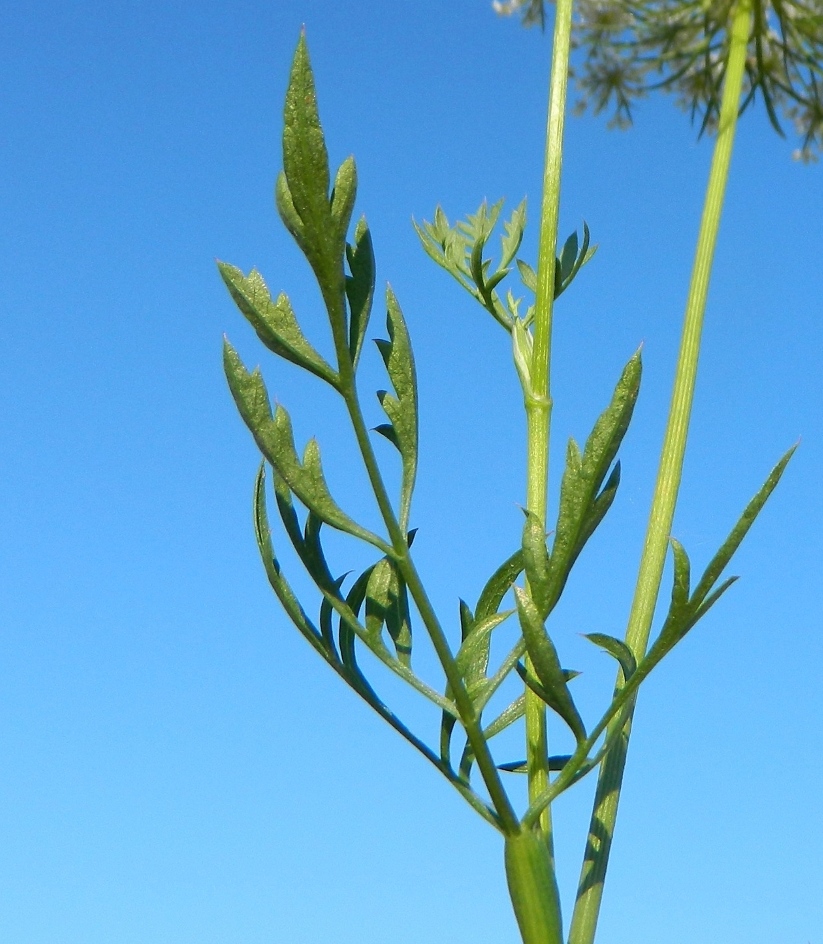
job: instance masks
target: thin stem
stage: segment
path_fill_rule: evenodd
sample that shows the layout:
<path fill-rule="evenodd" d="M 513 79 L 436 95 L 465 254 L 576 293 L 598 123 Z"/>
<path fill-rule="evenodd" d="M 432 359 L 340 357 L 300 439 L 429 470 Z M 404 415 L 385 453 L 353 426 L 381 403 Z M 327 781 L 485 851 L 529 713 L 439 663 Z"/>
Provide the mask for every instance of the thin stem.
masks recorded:
<path fill-rule="evenodd" d="M 636 588 L 628 623 L 626 640 L 639 662 L 645 653 L 660 587 L 682 471 L 697 371 L 703 319 L 739 111 L 752 13 L 752 0 L 740 0 L 734 8 L 729 55 L 725 77 L 719 123 L 689 291 L 672 399 L 658 474 Z M 614 747 L 607 755 L 600 771 L 586 850 L 568 944 L 592 944 L 601 905 L 603 886 L 615 824 L 631 725 L 631 713 Z M 618 676 L 618 689 L 622 684 L 622 676 Z"/>
<path fill-rule="evenodd" d="M 527 430 L 527 464 L 526 506 L 545 526 L 547 505 L 548 465 L 551 410 L 550 377 L 551 343 L 563 136 L 567 92 L 573 0 L 557 0 L 553 40 L 539 250 L 532 354 L 530 368 L 530 391 L 526 398 Z M 527 688 L 525 708 L 526 742 L 529 796 L 531 800 L 543 793 L 549 782 L 546 706 L 540 698 Z M 546 808 L 538 826 L 552 849 L 550 810 Z"/>
<path fill-rule="evenodd" d="M 397 563 L 426 628 L 440 662 L 469 741 L 475 754 L 477 764 L 500 822 L 500 827 L 505 834 L 516 832 L 520 825 L 510 801 L 482 730 L 476 709 L 466 689 L 444 631 L 435 613 L 409 552 L 406 536 L 400 526 L 391 504 L 376 458 L 363 416 L 356 390 L 348 348 L 337 349 L 341 380 L 341 391 L 346 403 L 355 434 L 373 491 L 393 545 Z"/>

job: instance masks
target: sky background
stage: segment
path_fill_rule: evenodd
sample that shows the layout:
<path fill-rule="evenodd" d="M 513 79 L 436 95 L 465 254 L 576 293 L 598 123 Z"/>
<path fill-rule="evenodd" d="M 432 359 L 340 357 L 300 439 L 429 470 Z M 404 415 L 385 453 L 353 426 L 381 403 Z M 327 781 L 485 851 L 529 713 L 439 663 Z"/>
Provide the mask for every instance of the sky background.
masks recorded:
<path fill-rule="evenodd" d="M 356 154 L 360 181 L 358 207 L 373 228 L 380 284 L 390 279 L 410 326 L 419 370 L 422 452 L 414 515 L 417 559 L 442 618 L 455 631 L 458 596 L 474 601 L 486 578 L 519 543 L 524 475 L 522 402 L 504 331 L 423 254 L 409 221 L 429 217 L 439 202 L 453 220 L 488 198 L 539 203 L 549 38 L 494 16 L 487 1 L 136 2 L 6 2 L 0 12 L 0 312 L 4 360 L 0 388 L 0 940 L 15 944 L 403 944 L 519 941 L 505 890 L 499 839 L 440 778 L 319 661 L 277 608 L 256 555 L 249 512 L 257 454 L 227 392 L 219 356 L 224 331 L 250 364 L 262 362 L 272 395 L 291 410 L 299 442 L 318 434 L 333 491 L 355 516 L 375 520 L 341 415 L 327 393 L 263 350 L 226 295 L 213 259 L 261 269 L 273 290 L 287 290 L 309 336 L 328 350 L 316 287 L 273 208 L 283 101 L 292 49 L 305 22 L 332 162 Z M 709 304 L 693 429 L 675 531 L 700 569 L 781 454 L 801 436 L 801 448 L 731 569 L 743 579 L 644 687 L 598 938 L 605 944 L 822 944 L 821 768 L 823 364 L 823 166 L 798 166 L 757 107 L 740 126 Z M 585 672 L 575 684 L 587 719 L 598 718 L 612 686 L 612 664 L 578 634 L 623 631 L 652 487 L 710 150 L 670 100 L 655 96 L 638 109 L 631 132 L 609 132 L 602 117 L 569 120 L 560 235 L 587 221 L 600 251 L 558 305 L 555 339 L 552 503 L 566 437 L 585 438 L 629 355 L 644 342 L 645 384 L 623 452 L 623 485 L 614 508 L 582 558 L 553 624 L 564 663 Z M 566 911 L 571 909 L 593 785 L 587 782 L 557 803 L 558 853 Z M 438 721 L 395 685 L 380 683 L 390 702 L 435 740 Z M 382 419 L 369 391 L 385 385 L 375 348 L 368 349 L 361 387 L 371 423 Z M 331 552 L 341 573 L 365 558 L 335 540 Z M 385 336 L 383 306 L 376 305 L 369 337 Z M 512 739 L 501 745 L 500 761 L 519 759 L 522 748 Z M 535 258 L 534 221 L 521 255 Z"/>

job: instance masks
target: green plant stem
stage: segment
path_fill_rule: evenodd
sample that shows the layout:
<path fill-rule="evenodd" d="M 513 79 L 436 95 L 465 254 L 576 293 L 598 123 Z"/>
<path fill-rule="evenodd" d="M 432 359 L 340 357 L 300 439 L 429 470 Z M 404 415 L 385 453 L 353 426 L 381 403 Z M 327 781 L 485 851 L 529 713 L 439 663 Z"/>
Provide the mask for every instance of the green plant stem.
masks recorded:
<path fill-rule="evenodd" d="M 660 587 L 682 471 L 697 371 L 703 320 L 712 265 L 732 153 L 744 76 L 752 12 L 752 0 L 739 0 L 732 14 L 731 40 L 724 84 L 719 123 L 690 285 L 672 399 L 658 474 L 636 588 L 628 623 L 626 641 L 639 661 L 645 653 Z M 599 914 L 605 877 L 615 824 L 631 726 L 631 713 L 614 747 L 605 758 L 600 771 L 586 850 L 569 937 L 569 944 L 592 944 Z M 618 676 L 618 689 L 623 682 Z"/>
<path fill-rule="evenodd" d="M 557 236 L 559 209 L 563 135 L 567 92 L 573 0 L 557 0 L 554 26 L 540 233 L 532 356 L 530 367 L 531 388 L 526 397 L 527 433 L 527 470 L 526 507 L 545 525 L 546 520 L 551 403 L 549 386 Z M 525 692 L 526 747 L 529 799 L 533 799 L 544 792 L 549 782 L 546 706 L 528 687 Z M 548 806 L 541 817 L 539 827 L 552 851 L 550 810 Z"/>
<path fill-rule="evenodd" d="M 504 787 L 487 742 L 484 736 L 476 708 L 467 692 L 446 636 L 433 608 L 409 552 L 407 539 L 395 515 L 380 471 L 357 395 L 350 357 L 344 339 L 337 352 L 341 379 L 341 389 L 376 500 L 394 548 L 397 563 L 426 628 L 442 667 L 476 759 L 477 764 L 498 817 L 501 830 L 507 835 L 517 833 L 519 822 Z"/>

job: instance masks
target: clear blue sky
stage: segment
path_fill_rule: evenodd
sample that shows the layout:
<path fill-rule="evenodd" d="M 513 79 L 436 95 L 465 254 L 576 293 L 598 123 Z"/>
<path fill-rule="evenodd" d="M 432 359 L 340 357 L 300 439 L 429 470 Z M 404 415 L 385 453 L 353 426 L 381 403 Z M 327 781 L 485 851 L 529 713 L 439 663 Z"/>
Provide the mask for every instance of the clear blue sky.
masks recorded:
<path fill-rule="evenodd" d="M 272 289 L 287 290 L 312 336 L 325 343 L 310 274 L 272 210 L 282 103 L 292 49 L 305 22 L 332 160 L 356 153 L 361 181 L 359 203 L 375 235 L 379 280 L 391 280 L 410 324 L 418 363 L 423 431 L 421 473 L 414 514 L 419 562 L 443 617 L 455 627 L 458 595 L 470 599 L 518 540 L 524 473 L 520 398 L 504 332 L 423 255 L 410 224 L 442 204 L 451 218 L 475 209 L 482 197 L 539 200 L 549 38 L 494 17 L 486 0 L 143 3 L 33 0 L 5 4 L 0 15 L 0 322 L 4 349 L 0 425 L 0 938 L 9 944 L 425 944 L 518 941 L 504 887 L 499 840 L 439 777 L 330 673 L 286 622 L 265 582 L 250 528 L 250 491 L 258 457 L 227 393 L 220 366 L 221 334 L 226 331 L 249 362 L 263 362 L 272 393 L 292 410 L 299 439 L 318 434 L 334 489 L 354 512 L 372 516 L 345 432 L 317 386 L 265 353 L 232 305 L 214 269 L 214 257 L 263 271 Z M 675 531 L 700 567 L 781 453 L 801 435 L 803 446 L 732 568 L 745 577 L 650 682 L 642 695 L 602 922 L 602 944 L 819 944 L 823 939 L 821 821 L 823 430 L 823 166 L 799 167 L 758 108 L 742 121 L 712 287 L 692 440 Z M 561 227 L 564 235 L 586 218 L 601 249 L 559 306 L 555 345 L 553 485 L 567 435 L 585 436 L 624 363 L 642 340 L 647 373 L 624 453 L 624 482 L 614 510 L 582 560 L 554 624 L 565 663 L 584 670 L 578 691 L 591 718 L 611 686 L 611 665 L 576 634 L 623 631 L 647 511 L 710 149 L 668 99 L 647 101 L 629 133 L 608 132 L 602 119 L 574 119 L 568 126 Z M 567 908 L 582 851 L 590 786 L 558 803 L 559 856 Z M 433 719 L 391 686 L 394 703 L 435 735 Z M 383 383 L 372 349 L 363 389 Z M 384 334 L 379 309 L 369 336 Z M 534 225 L 523 252 L 534 254 Z"/>

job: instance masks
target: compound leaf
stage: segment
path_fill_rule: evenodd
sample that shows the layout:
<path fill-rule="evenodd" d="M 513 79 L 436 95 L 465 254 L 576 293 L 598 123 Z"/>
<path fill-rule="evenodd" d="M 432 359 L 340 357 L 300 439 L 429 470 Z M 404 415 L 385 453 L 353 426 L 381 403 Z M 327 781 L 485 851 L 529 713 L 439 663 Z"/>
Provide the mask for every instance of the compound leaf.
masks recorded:
<path fill-rule="evenodd" d="M 389 546 L 377 536 L 360 526 L 342 511 L 331 496 L 322 470 L 319 448 L 316 440 L 310 440 L 305 450 L 302 464 L 296 453 L 291 420 L 286 410 L 279 405 L 272 416 L 268 395 L 259 370 L 249 373 L 227 340 L 224 345 L 224 365 L 230 388 L 241 415 L 252 433 L 260 450 L 304 505 L 330 526 L 359 538 L 387 552 Z"/>

